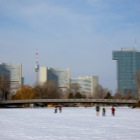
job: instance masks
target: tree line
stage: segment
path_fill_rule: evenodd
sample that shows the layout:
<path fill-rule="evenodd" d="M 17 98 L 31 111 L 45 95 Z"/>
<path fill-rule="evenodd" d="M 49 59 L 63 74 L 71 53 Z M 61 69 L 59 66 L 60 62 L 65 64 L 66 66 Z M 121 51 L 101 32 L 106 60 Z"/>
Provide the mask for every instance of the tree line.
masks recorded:
<path fill-rule="evenodd" d="M 86 98 L 105 99 L 133 99 L 133 98 L 129 92 L 123 95 L 124 96 L 120 95 L 117 91 L 113 96 L 111 93 L 107 88 L 103 88 L 101 85 L 97 85 L 95 89 L 94 94 L 91 95 L 90 93 L 85 93 L 80 90 L 81 88 L 79 84 L 77 83 L 75 83 L 71 84 L 69 90 L 67 87 L 65 90 L 57 87 L 53 81 L 48 81 L 41 85 L 37 85 L 33 86 L 25 85 L 21 86 L 19 90 L 14 94 L 10 94 L 10 85 L 9 78 L 8 76 L 4 74 L 0 74 L 0 98 L 2 98 L 6 100 L 9 99 L 15 100 L 24 99 L 60 99 L 62 98 L 67 99 Z M 139 72 L 137 72 L 136 80 L 137 82 L 139 98 L 140 96 L 140 70 Z"/>
<path fill-rule="evenodd" d="M 132 94 L 126 94 L 123 96 L 122 96 L 118 93 L 117 93 L 114 95 L 113 95 L 106 89 L 102 88 L 102 86 L 98 85 L 95 90 L 95 94 L 92 96 L 88 94 L 79 92 L 77 85 L 75 85 L 71 86 L 71 89 L 66 89 L 64 92 L 63 90 L 58 88 L 53 82 L 47 82 L 42 85 L 39 86 L 39 85 L 32 87 L 28 85 L 21 86 L 21 88 L 10 98 L 13 100 L 31 99 L 78 99 L 82 98 L 83 99 L 87 98 L 102 99 L 132 99 L 134 98 L 130 95 Z"/>

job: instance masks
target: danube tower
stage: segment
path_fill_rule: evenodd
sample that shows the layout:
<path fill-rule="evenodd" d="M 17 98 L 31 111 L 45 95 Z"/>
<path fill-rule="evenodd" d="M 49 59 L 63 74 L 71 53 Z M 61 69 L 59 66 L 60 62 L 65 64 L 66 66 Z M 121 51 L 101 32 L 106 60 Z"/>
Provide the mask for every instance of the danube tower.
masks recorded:
<path fill-rule="evenodd" d="M 36 58 L 36 63 L 35 67 L 36 77 L 36 85 L 38 85 L 39 76 L 38 75 L 39 70 L 38 57 L 38 49 L 36 49 L 36 54 L 35 52 Z"/>

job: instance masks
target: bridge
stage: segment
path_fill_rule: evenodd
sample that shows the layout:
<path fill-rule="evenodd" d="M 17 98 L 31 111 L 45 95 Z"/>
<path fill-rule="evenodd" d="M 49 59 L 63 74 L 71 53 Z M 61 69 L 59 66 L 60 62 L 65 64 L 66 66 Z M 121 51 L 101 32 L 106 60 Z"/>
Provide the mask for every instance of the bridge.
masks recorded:
<path fill-rule="evenodd" d="M 26 100 L 4 100 L 0 101 L 0 106 L 11 105 L 16 105 L 31 104 L 43 103 L 46 104 L 63 104 L 78 103 L 86 103 L 101 104 L 118 104 L 133 105 L 137 103 L 139 101 L 137 100 L 133 100 L 117 99 L 30 99 Z"/>

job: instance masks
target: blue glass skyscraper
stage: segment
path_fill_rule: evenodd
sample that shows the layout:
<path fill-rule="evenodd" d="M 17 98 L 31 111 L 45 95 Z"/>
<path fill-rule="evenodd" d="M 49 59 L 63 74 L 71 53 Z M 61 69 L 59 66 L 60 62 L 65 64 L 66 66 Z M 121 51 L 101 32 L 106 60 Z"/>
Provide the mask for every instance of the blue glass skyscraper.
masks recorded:
<path fill-rule="evenodd" d="M 119 51 L 113 51 L 113 60 L 117 60 L 117 74 L 118 90 L 121 95 L 129 94 L 128 93 L 132 95 L 130 96 L 137 97 L 138 97 L 137 85 L 136 78 L 136 74 L 140 69 L 140 52 L 139 52 L 132 48 L 131 49 L 125 48 L 124 48 Z"/>

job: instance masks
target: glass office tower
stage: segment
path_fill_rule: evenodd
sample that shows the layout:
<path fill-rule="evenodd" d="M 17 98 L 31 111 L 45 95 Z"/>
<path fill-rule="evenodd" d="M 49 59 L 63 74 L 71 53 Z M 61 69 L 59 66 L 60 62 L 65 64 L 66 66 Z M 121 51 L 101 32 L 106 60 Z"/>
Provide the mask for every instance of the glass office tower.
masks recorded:
<path fill-rule="evenodd" d="M 137 87 L 136 76 L 137 71 L 139 71 L 140 69 L 140 52 L 137 51 L 133 48 L 123 48 L 119 51 L 113 51 L 113 60 L 117 60 L 117 78 L 118 86 L 118 90 L 121 95 L 124 95 L 128 93 L 130 94 L 134 97 L 138 97 Z"/>
<path fill-rule="evenodd" d="M 1 63 L 0 66 L 0 75 L 6 75 L 8 77 L 10 86 L 10 93 L 14 93 L 12 94 L 16 93 L 16 91 L 20 88 L 23 83 L 22 84 L 23 79 L 22 74 L 22 64 L 16 65 L 4 63 Z"/>

